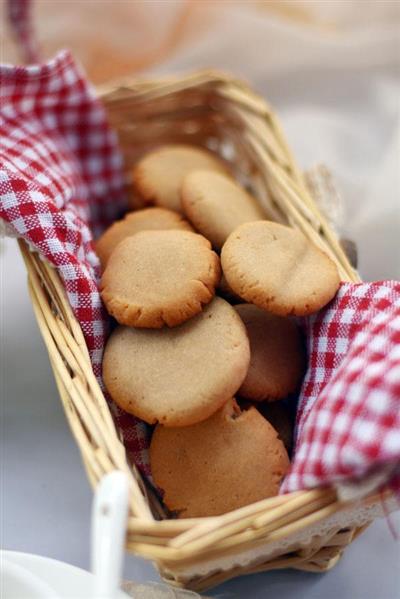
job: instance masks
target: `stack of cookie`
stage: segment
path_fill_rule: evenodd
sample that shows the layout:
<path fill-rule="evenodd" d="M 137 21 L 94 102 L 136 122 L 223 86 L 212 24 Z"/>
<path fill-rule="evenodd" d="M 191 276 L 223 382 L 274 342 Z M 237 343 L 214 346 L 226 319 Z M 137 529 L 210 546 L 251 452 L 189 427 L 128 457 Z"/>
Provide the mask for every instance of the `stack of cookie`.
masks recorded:
<path fill-rule="evenodd" d="M 129 213 L 123 219 L 111 225 L 95 245 L 102 265 L 101 294 L 108 312 L 118 323 L 107 342 L 103 363 L 104 382 L 113 400 L 124 410 L 156 427 L 151 441 L 150 458 L 153 481 L 163 491 L 165 505 L 180 518 L 218 515 L 276 494 L 289 465 L 288 451 L 291 441 L 291 424 L 283 399 L 298 390 L 305 370 L 305 355 L 300 331 L 291 316 L 309 315 L 328 303 L 338 289 L 339 277 L 335 264 L 297 230 L 270 221 L 254 198 L 235 181 L 222 161 L 206 150 L 182 145 L 170 145 L 149 153 L 136 166 L 133 173 L 135 193 L 132 205 L 152 205 Z"/>

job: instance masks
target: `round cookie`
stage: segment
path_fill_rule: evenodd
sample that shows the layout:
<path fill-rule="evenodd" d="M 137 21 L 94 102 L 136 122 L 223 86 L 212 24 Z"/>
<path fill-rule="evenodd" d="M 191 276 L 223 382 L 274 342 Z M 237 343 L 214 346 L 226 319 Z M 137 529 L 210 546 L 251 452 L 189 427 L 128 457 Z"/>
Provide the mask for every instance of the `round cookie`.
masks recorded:
<path fill-rule="evenodd" d="M 159 422 L 169 426 L 187 426 L 206 419 L 223 405 L 237 391 L 246 375 L 250 357 L 249 344 L 244 325 L 233 308 L 222 299 L 216 298 L 196 317 L 175 329 L 150 330 L 119 327 L 113 331 L 106 346 L 103 361 L 103 376 L 104 382 L 113 400 L 124 410 L 151 424 Z"/>
<path fill-rule="evenodd" d="M 101 236 L 95 243 L 95 248 L 103 269 L 104 269 L 110 255 L 117 245 L 124 239 L 141 231 L 148 230 L 166 230 L 173 229 L 193 231 L 191 226 L 180 214 L 164 208 L 152 207 L 133 212 L 128 213 L 123 219 L 113 223 Z"/>
<path fill-rule="evenodd" d="M 177 512 L 178 516 L 187 518 L 194 517 L 216 516 L 278 494 L 281 482 L 290 465 L 286 450 L 276 431 L 254 407 L 242 413 L 233 398 L 225 406 L 206 421 L 184 428 L 167 428 L 159 425 L 153 434 L 150 449 L 150 467 L 155 484 L 164 491 L 164 502 L 171 512 Z"/>
<path fill-rule="evenodd" d="M 248 372 L 238 392 L 241 397 L 255 401 L 270 400 L 283 398 L 298 389 L 305 371 L 306 362 L 304 345 L 299 328 L 291 319 L 271 314 L 251 304 L 239 304 L 234 307 L 238 313 L 245 325 L 250 344 L 250 363 Z"/>
<path fill-rule="evenodd" d="M 236 182 L 231 178 L 221 173 L 204 170 L 198 170 L 190 173 L 183 179 L 181 199 L 183 211 L 187 217 L 193 224 L 197 230 L 210 240 L 213 246 L 218 249 L 222 247 L 230 233 L 243 223 L 265 219 L 265 214 L 255 199 L 251 196 Z"/>
<path fill-rule="evenodd" d="M 340 284 L 339 274 L 336 265 L 328 256 L 312 243 L 298 230 L 269 221 L 259 221 L 240 225 L 228 238 L 223 247 L 221 255 L 222 268 L 228 283 L 232 290 L 245 300 L 273 313 L 284 316 L 291 314 L 301 316 L 312 314 L 328 303 L 334 296 Z"/>
<path fill-rule="evenodd" d="M 138 327 L 160 328 L 165 324 L 172 327 L 180 324 L 200 312 L 204 304 L 210 302 L 214 295 L 216 285 L 221 277 L 219 257 L 212 251 L 209 241 L 200 235 L 188 231 L 172 230 L 160 230 L 158 231 L 142 231 L 121 241 L 111 255 L 101 280 L 101 295 L 108 312 L 121 324 Z"/>
<path fill-rule="evenodd" d="M 181 212 L 181 188 L 184 177 L 194 169 L 205 169 L 223 172 L 227 170 L 222 162 L 214 155 L 204 149 L 193 146 L 181 144 L 173 144 L 164 146 L 145 155 L 135 166 L 133 172 L 133 183 L 135 191 L 148 203 L 157 205 Z"/>

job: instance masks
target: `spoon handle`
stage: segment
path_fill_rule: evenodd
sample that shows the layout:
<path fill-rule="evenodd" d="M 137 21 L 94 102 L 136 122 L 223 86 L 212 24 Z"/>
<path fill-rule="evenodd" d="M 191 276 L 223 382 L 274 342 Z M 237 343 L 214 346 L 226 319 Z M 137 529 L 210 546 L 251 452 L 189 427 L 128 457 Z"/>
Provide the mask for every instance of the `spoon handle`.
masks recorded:
<path fill-rule="evenodd" d="M 101 480 L 96 490 L 92 510 L 91 554 L 92 558 L 91 568 L 94 575 L 93 599 L 116 599 L 121 578 L 124 552 L 124 545 L 128 512 L 128 500 L 129 496 L 128 479 L 125 473 L 121 471 L 113 471 Z"/>

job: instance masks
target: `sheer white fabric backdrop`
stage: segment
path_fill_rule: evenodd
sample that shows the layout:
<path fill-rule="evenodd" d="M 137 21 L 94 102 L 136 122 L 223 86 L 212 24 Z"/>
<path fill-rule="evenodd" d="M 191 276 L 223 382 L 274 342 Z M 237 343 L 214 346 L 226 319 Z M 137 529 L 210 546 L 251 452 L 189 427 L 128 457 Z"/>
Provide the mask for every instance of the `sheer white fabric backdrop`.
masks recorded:
<path fill-rule="evenodd" d="M 400 278 L 400 119 L 400 39 L 399 20 L 400 2 L 340 2 L 299 2 L 292 3 L 298 9 L 302 4 L 315 19 L 314 23 L 284 19 L 280 15 L 235 2 L 203 3 L 199 20 L 199 31 L 189 36 L 160 64 L 150 72 L 167 73 L 209 66 L 226 70 L 246 79 L 273 104 L 281 118 L 290 143 L 301 166 L 306 169 L 319 162 L 329 165 L 344 201 L 342 232 L 357 241 L 361 274 L 364 279 Z"/>

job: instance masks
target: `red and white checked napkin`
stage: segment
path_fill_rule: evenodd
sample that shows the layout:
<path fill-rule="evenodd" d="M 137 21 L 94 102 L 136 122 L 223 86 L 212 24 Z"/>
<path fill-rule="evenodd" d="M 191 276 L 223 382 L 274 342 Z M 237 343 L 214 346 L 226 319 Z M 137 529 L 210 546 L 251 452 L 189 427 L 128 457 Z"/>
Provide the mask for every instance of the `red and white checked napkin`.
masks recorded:
<path fill-rule="evenodd" d="M 388 482 L 400 492 L 400 283 L 392 281 L 356 284 L 343 283 L 333 301 L 317 314 L 304 319 L 308 356 L 308 368 L 300 393 L 296 418 L 296 440 L 293 465 L 282 486 L 282 493 L 334 483 L 343 499 L 366 494 Z"/>
<path fill-rule="evenodd" d="M 99 264 L 92 245 L 93 237 L 125 208 L 121 157 L 114 134 L 108 126 L 103 109 L 68 52 L 63 52 L 48 64 L 25 67 L 1 66 L 0 134 L 1 138 L 0 215 L 12 231 L 26 240 L 58 269 L 74 312 L 82 327 L 91 356 L 94 371 L 101 384 L 101 358 L 107 331 L 107 322 L 98 291 Z M 283 492 L 335 483 L 343 494 L 354 494 L 354 488 L 362 493 L 388 485 L 400 492 L 400 283 L 387 281 L 354 285 L 343 283 L 334 300 L 321 312 L 304 320 L 308 343 L 309 366 L 299 399 L 296 450 L 291 470 L 283 484 Z M 122 432 L 125 444 L 136 464 L 145 474 L 149 473 L 147 450 L 148 444 L 147 426 L 111 405 L 117 425 Z"/>
<path fill-rule="evenodd" d="M 93 238 L 126 208 L 121 154 L 118 149 L 116 136 L 107 123 L 105 113 L 94 92 L 68 51 L 63 51 L 47 64 L 24 67 L 0 66 L 0 216 L 9 226 L 8 231 L 23 238 L 57 268 L 62 279 L 72 308 L 82 328 L 88 347 L 94 371 L 102 387 L 101 372 L 102 355 L 107 332 L 107 319 L 98 290 L 99 262 L 92 245 Z M 149 474 L 146 448 L 148 444 L 148 428 L 111 402 L 110 406 L 127 448 L 143 472 Z"/>

